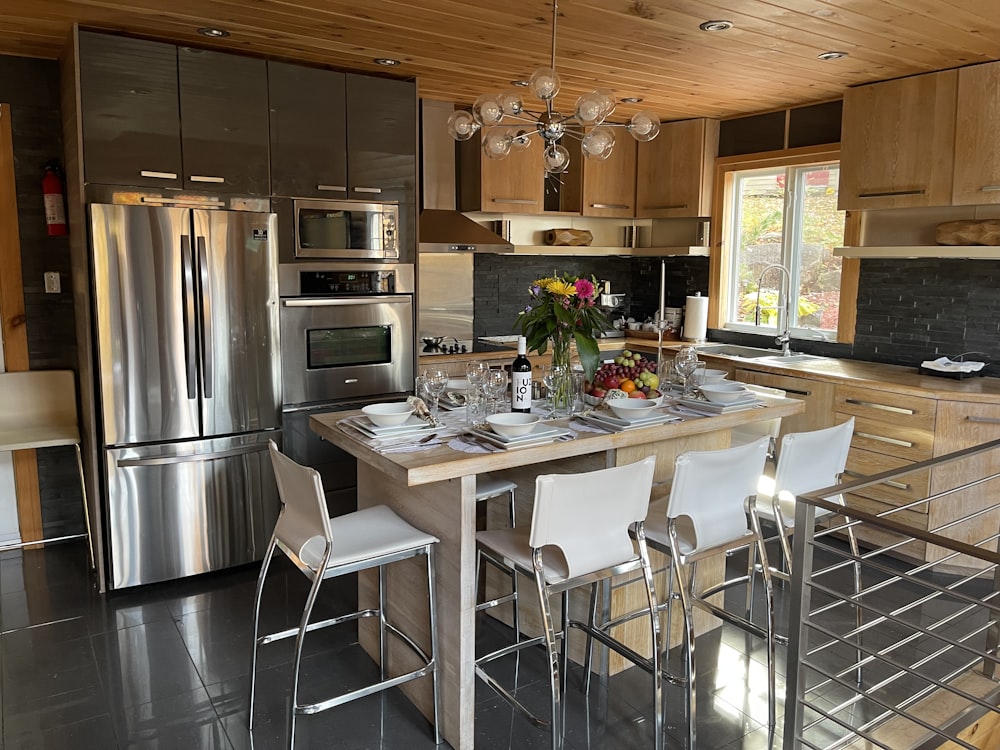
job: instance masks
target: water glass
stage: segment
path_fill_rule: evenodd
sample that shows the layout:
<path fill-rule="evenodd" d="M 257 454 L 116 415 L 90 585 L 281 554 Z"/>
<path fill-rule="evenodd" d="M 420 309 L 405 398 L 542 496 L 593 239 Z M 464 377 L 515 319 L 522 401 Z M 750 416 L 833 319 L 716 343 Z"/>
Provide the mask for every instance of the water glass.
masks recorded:
<path fill-rule="evenodd" d="M 585 373 L 581 371 L 573 371 L 571 374 L 572 381 L 571 400 L 571 414 L 578 414 L 586 411 L 588 407 L 584 400 L 584 393 Z"/>
<path fill-rule="evenodd" d="M 466 398 L 466 425 L 470 427 L 478 426 L 484 423 L 487 415 L 487 399 L 481 385 L 470 385 Z"/>

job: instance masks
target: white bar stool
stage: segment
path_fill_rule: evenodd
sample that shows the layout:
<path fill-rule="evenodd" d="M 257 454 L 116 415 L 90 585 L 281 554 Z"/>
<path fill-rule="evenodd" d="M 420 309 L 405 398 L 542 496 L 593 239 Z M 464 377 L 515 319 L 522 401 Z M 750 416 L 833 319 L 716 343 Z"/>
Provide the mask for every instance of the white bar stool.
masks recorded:
<path fill-rule="evenodd" d="M 289 749 L 294 747 L 295 719 L 300 714 L 313 714 L 430 675 L 433 686 L 434 742 L 440 745 L 436 615 L 434 568 L 434 546 L 439 540 L 407 523 L 388 507 L 381 505 L 329 519 L 321 478 L 315 470 L 298 464 L 279 452 L 274 442 L 270 440 L 270 452 L 282 508 L 263 561 L 257 585 L 254 608 L 254 645 L 252 659 L 248 722 L 252 731 L 258 646 L 295 636 L 295 642 L 289 726 Z M 381 681 L 311 704 L 300 704 L 298 698 L 299 676 L 305 633 L 359 619 L 376 616 L 379 620 Z M 425 555 L 428 584 L 430 654 L 426 653 L 413 639 L 388 621 L 383 569 L 389 563 Z M 265 578 L 276 547 L 280 549 L 312 583 L 298 626 L 268 635 L 259 636 L 260 604 Z M 323 580 L 372 568 L 378 568 L 379 606 L 313 623 L 310 616 Z M 416 669 L 394 677 L 386 676 L 387 636 L 395 635 L 418 656 L 423 664 Z"/>
<path fill-rule="evenodd" d="M 515 639 L 519 639 L 520 627 L 518 597 L 517 573 L 497 558 L 481 549 L 477 549 L 477 583 L 482 579 L 481 561 L 484 560 L 509 577 L 511 584 L 511 593 L 503 596 L 487 600 L 476 605 L 476 612 L 492 608 L 507 602 L 512 602 L 512 619 Z M 515 492 L 518 484 L 508 480 L 499 479 L 486 475 L 479 475 L 477 479 L 476 498 L 477 503 L 507 495 L 509 528 L 515 528 Z"/>
<path fill-rule="evenodd" d="M 476 659 L 476 675 L 537 726 L 550 729 L 552 750 L 561 750 L 564 744 L 566 675 L 568 665 L 567 642 L 569 628 L 576 627 L 650 672 L 653 685 L 654 741 L 657 750 L 663 747 L 662 679 L 658 653 L 659 627 L 651 567 L 643 531 L 656 460 L 652 455 L 636 463 L 582 474 L 554 474 L 537 476 L 532 524 L 528 533 L 520 529 L 487 530 L 477 533 L 477 547 L 517 572 L 535 579 L 541 613 L 543 635 L 522 640 Z M 649 660 L 595 627 L 592 618 L 587 623 L 569 620 L 569 591 L 641 569 L 648 605 L 642 612 L 648 618 L 654 653 Z M 548 659 L 551 703 L 549 720 L 538 716 L 485 670 L 490 662 L 535 645 L 545 645 Z M 558 595 L 561 600 L 561 623 L 558 632 L 553 622 L 551 598 Z M 633 546 L 629 528 L 635 529 L 637 544 Z"/>

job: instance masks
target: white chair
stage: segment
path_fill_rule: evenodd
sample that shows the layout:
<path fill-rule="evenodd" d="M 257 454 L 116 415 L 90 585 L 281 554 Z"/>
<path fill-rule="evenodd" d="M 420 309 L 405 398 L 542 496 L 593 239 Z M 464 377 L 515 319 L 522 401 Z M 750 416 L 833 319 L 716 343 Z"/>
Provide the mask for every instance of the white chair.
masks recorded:
<path fill-rule="evenodd" d="M 320 475 L 314 469 L 301 466 L 279 452 L 275 443 L 270 441 L 270 452 L 282 508 L 262 564 L 256 591 L 254 610 L 254 635 L 248 720 L 252 730 L 258 646 L 295 636 L 289 727 L 289 749 L 294 746 L 295 719 L 300 714 L 312 714 L 430 675 L 433 686 L 434 740 L 440 745 L 436 615 L 434 572 L 434 545 L 440 540 L 410 525 L 387 506 L 381 505 L 329 519 Z M 365 618 L 374 617 L 379 619 L 381 681 L 311 704 L 299 704 L 298 693 L 300 668 L 305 634 L 317 629 Z M 428 584 L 430 654 L 426 653 L 416 642 L 388 621 L 384 582 L 384 565 L 418 556 L 425 555 Z M 298 626 L 276 633 L 259 636 L 261 596 L 268 568 L 277 547 L 312 582 Z M 314 623 L 309 622 L 322 580 L 373 568 L 378 568 L 378 606 Z M 410 672 L 393 677 L 386 676 L 387 637 L 390 633 L 396 636 L 418 656 L 423 665 Z"/>
<path fill-rule="evenodd" d="M 525 713 L 534 725 L 551 729 L 551 748 L 558 750 L 564 745 L 564 696 L 566 685 L 568 628 L 577 627 L 650 672 L 653 685 L 655 747 L 663 748 L 662 681 L 659 663 L 657 605 L 643 529 L 655 465 L 655 456 L 633 464 L 580 474 L 541 475 L 536 478 L 534 509 L 530 534 L 520 529 L 487 530 L 477 533 L 477 547 L 519 573 L 534 578 L 539 597 L 543 635 L 523 640 L 476 659 L 476 674 L 512 706 Z M 642 611 L 648 616 L 654 656 L 646 659 L 595 628 L 593 622 L 570 621 L 568 613 L 569 590 L 641 569 L 649 606 Z M 535 645 L 545 645 L 548 658 L 551 698 L 550 721 L 538 716 L 488 674 L 485 667 L 492 661 Z M 561 595 L 561 626 L 557 632 L 553 622 L 551 597 Z M 638 545 L 633 546 L 629 528 L 634 526 Z"/>
<path fill-rule="evenodd" d="M 645 528 L 648 546 L 670 555 L 684 616 L 684 643 L 689 749 L 696 750 L 696 669 L 693 609 L 697 606 L 728 622 L 766 639 L 768 678 L 768 725 L 773 732 L 775 725 L 775 656 L 773 591 L 763 538 L 756 515 L 748 516 L 744 509 L 747 503 L 753 505 L 758 481 L 765 463 L 769 442 L 767 437 L 759 437 L 754 443 L 713 451 L 691 451 L 677 457 L 670 493 L 665 503 L 660 501 L 651 505 Z M 748 583 L 745 577 L 727 580 L 702 590 L 696 586 L 696 564 L 711 555 L 721 555 L 744 546 L 756 548 L 763 562 L 762 568 L 767 600 L 767 626 L 762 629 L 745 618 L 732 614 L 707 599 L 731 586 Z M 661 607 L 668 612 L 661 651 L 664 664 L 669 642 L 672 589 Z"/>
<path fill-rule="evenodd" d="M 90 536 L 90 522 L 80 444 L 74 372 L 67 370 L 39 370 L 0 373 L 0 451 L 12 451 L 73 445 L 75 447 L 83 501 L 84 520 L 91 567 L 95 566 Z M 4 546 L 12 548 L 23 547 L 56 540 L 45 539 Z M 60 537 L 61 540 L 74 537 Z"/>
<path fill-rule="evenodd" d="M 512 602 L 512 621 L 515 637 L 519 637 L 520 627 L 518 596 L 517 573 L 499 560 L 480 549 L 477 553 L 477 567 L 476 580 L 480 582 L 482 573 L 481 564 L 484 559 L 511 580 L 511 593 L 484 601 L 477 604 L 476 610 L 480 611 L 498 606 L 507 602 Z M 509 528 L 516 528 L 515 506 L 515 495 L 517 484 L 508 480 L 495 478 L 485 474 L 477 476 L 476 502 L 483 502 L 507 495 Z"/>
<path fill-rule="evenodd" d="M 773 483 L 763 479 L 758 489 L 757 515 L 775 523 L 788 575 L 792 573 L 792 557 L 789 537 L 794 530 L 795 516 L 795 496 L 838 484 L 846 465 L 854 428 L 854 417 L 839 425 L 814 431 L 785 434 L 781 441 Z M 857 555 L 857 543 L 851 526 L 847 530 L 853 554 Z M 833 514 L 817 507 L 816 512 L 817 521 Z M 840 504 L 844 503 L 843 497 L 839 495 L 829 500 Z"/>

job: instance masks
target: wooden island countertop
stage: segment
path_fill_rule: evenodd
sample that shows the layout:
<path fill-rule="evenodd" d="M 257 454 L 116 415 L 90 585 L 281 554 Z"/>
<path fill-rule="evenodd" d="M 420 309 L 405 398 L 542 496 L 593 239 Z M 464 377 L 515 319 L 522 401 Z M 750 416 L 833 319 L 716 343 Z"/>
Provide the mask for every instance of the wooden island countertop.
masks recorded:
<path fill-rule="evenodd" d="M 413 525 L 439 538 L 435 560 L 442 733 L 455 750 L 470 750 L 474 747 L 475 685 L 475 625 L 477 589 L 475 539 L 477 528 L 476 481 L 479 474 L 501 475 L 517 483 L 518 527 L 529 526 L 536 474 L 588 471 L 633 463 L 649 455 L 657 455 L 654 492 L 662 494 L 671 477 L 675 456 L 690 450 L 710 450 L 728 447 L 734 426 L 795 415 L 803 410 L 802 402 L 788 399 L 773 402 L 767 407 L 612 433 L 579 431 L 574 440 L 489 453 L 467 453 L 451 449 L 446 443 L 414 452 L 380 454 L 336 423 L 361 412 L 335 412 L 310 417 L 310 427 L 319 435 L 357 458 L 358 508 L 387 504 Z M 386 574 L 389 618 L 403 623 L 421 646 L 429 647 L 427 589 L 422 565 L 411 560 L 391 565 Z M 431 715 L 432 698 L 429 680 L 417 680 L 401 687 L 426 717 Z M 609 610 L 612 615 L 633 609 L 632 582 L 624 581 L 612 588 Z M 359 574 L 359 603 L 362 608 L 377 603 L 373 574 Z M 395 647 L 390 638 L 389 673 L 412 669 L 409 650 Z M 534 613 L 530 586 L 522 586 L 521 629 L 531 631 Z M 362 621 L 359 640 L 370 655 L 378 660 L 377 629 Z M 617 636 L 640 651 L 649 651 L 648 632 L 641 628 Z M 703 581 L 717 580 L 725 563 L 711 569 L 705 560 L 700 574 Z M 622 667 L 606 657 L 597 667 L 612 673 Z M 583 644 L 571 639 L 571 656 L 579 661 Z M 658 590 L 665 581 L 666 559 L 659 561 Z M 586 601 L 570 603 L 575 616 L 584 616 L 579 607 L 586 609 Z M 699 632 L 718 625 L 705 614 Z"/>

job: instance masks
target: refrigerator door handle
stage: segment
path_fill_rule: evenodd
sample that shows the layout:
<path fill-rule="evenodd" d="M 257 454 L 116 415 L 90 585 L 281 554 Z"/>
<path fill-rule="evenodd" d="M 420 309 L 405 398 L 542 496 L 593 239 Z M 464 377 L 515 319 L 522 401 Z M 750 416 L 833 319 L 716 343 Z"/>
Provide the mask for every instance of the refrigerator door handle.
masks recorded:
<path fill-rule="evenodd" d="M 195 330 L 195 298 L 193 260 L 190 239 L 188 235 L 180 235 L 182 265 L 183 311 L 183 331 L 185 346 L 185 367 L 188 399 L 197 399 L 197 373 L 196 369 L 197 353 L 197 343 Z"/>
<path fill-rule="evenodd" d="M 208 263 L 206 253 L 206 241 L 204 236 L 197 236 L 197 243 L 201 297 L 202 360 L 203 370 L 203 398 L 213 398 L 214 369 L 213 355 L 214 339 L 212 329 L 212 307 L 209 280 Z"/>
<path fill-rule="evenodd" d="M 116 467 L 121 468 L 167 465 L 196 462 L 201 462 L 209 460 L 268 451 L 268 443 L 260 444 L 210 452 L 182 455 L 141 458 L 120 459 L 115 462 Z"/>

